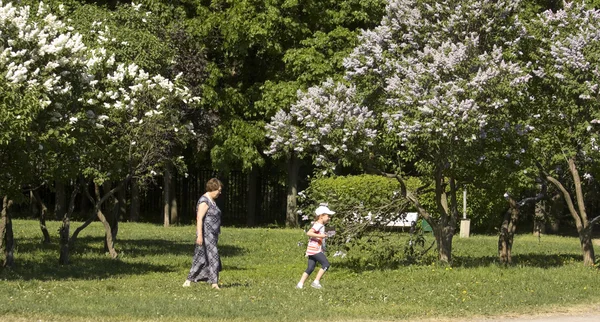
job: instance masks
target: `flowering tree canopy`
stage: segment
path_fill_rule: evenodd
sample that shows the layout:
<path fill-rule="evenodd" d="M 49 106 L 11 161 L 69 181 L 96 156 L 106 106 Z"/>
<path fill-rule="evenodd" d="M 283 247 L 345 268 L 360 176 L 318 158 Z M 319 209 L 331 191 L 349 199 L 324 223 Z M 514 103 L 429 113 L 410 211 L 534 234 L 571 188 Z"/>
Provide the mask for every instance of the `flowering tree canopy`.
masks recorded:
<path fill-rule="evenodd" d="M 354 151 L 369 151 L 379 158 L 381 170 L 401 173 L 404 162 L 416 163 L 420 172 L 431 179 L 435 186 L 438 220 L 434 220 L 430 213 L 421 207 L 416 197 L 412 198 L 419 211 L 433 225 L 441 260 L 450 260 L 451 239 L 453 235 L 458 214 L 456 201 L 457 177 L 483 156 L 480 142 L 499 137 L 509 114 L 509 107 L 518 100 L 517 90 L 530 78 L 517 63 L 511 62 L 513 45 L 519 41 L 519 30 L 515 25 L 514 15 L 520 1 L 433 1 L 396 0 L 389 2 L 385 16 L 378 28 L 364 31 L 360 37 L 360 43 L 345 61 L 346 79 L 353 83 L 351 92 L 333 95 L 325 90 L 334 86 L 329 82 L 302 95 L 289 113 L 281 112 L 274 118 L 269 128 L 272 141 L 270 153 L 293 150 L 302 154 L 308 146 L 313 151 L 336 153 L 342 158 L 351 158 Z M 351 121 L 331 123 L 320 115 L 335 115 L 341 118 L 365 119 L 364 128 L 359 128 Z M 336 133 L 352 133 L 355 129 L 369 135 L 357 136 L 352 140 Z M 301 128 L 286 126 L 297 114 L 302 121 Z M 348 102 L 369 107 L 366 109 L 348 109 Z M 319 131 L 320 136 L 309 135 L 304 131 Z M 317 154 L 314 161 L 318 165 L 324 157 Z M 346 153 L 349 139 L 353 147 Z M 472 152 L 476 148 L 481 154 Z"/>
<path fill-rule="evenodd" d="M 319 86 L 309 88 L 307 92 L 298 91 L 298 101 L 291 106 L 289 113 L 282 110 L 278 111 L 267 126 L 267 137 L 271 139 L 270 149 L 265 153 L 276 156 L 296 154 L 302 158 L 307 156 L 312 157 L 314 163 L 319 166 L 334 168 L 337 160 L 348 160 L 354 156 L 364 154 L 364 146 L 371 146 L 376 137 L 377 132 L 374 128 L 375 124 L 372 117 L 373 112 L 356 102 L 356 88 L 330 79 Z"/>
<path fill-rule="evenodd" d="M 4 148 L 16 138 L 26 138 L 36 141 L 39 150 L 69 146 L 81 163 L 81 170 L 87 169 L 87 174 L 114 173 L 119 169 L 132 170 L 127 166 L 123 166 L 122 159 L 133 156 L 142 142 L 155 145 L 140 152 L 138 158 L 148 157 L 148 151 L 159 151 L 165 147 L 164 143 L 184 134 L 194 133 L 191 125 L 181 124 L 181 113 L 177 110 L 178 104 L 194 104 L 200 99 L 192 96 L 186 87 L 177 84 L 178 76 L 173 81 L 160 75 L 151 75 L 133 63 L 126 64 L 115 61 L 115 57 L 102 46 L 108 42 L 116 41 L 101 21 L 90 22 L 95 32 L 85 37 L 94 40 L 87 43 L 82 42 L 84 37 L 53 14 L 41 3 L 35 11 L 28 6 L 18 7 L 10 3 L 0 3 L 0 24 L 3 49 L 0 55 L 0 74 L 3 79 L 3 97 L 12 97 L 16 104 L 7 104 L 0 111 L 0 119 L 3 125 L 0 142 Z M 138 174 L 149 171 L 157 159 L 148 160 Z M 101 161 L 120 160 L 121 166 L 109 166 Z M 160 132 L 165 141 L 156 141 L 156 132 Z"/>
<path fill-rule="evenodd" d="M 598 95 L 600 91 L 600 71 L 598 67 L 600 60 L 600 10 L 586 10 L 583 3 L 565 3 L 564 8 L 555 12 L 547 11 L 540 15 L 529 24 L 527 30 L 531 48 L 536 48 L 527 59 L 535 63 L 531 66 L 532 83 L 531 94 L 532 123 L 536 128 L 532 133 L 536 146 L 562 152 L 555 154 L 555 161 L 561 162 L 565 160 L 563 155 L 584 157 L 580 161 L 591 158 L 599 152 L 598 124 L 600 124 L 600 110 L 596 108 Z"/>
<path fill-rule="evenodd" d="M 2 83 L 0 118 L 2 129 L 0 133 L 0 159 L 3 168 L 11 172 L 0 175 L 0 194 L 18 196 L 22 186 L 50 179 L 75 179 L 81 176 L 96 183 L 96 199 L 90 197 L 88 189 L 83 190 L 94 203 L 94 216 L 75 231 L 71 240 L 97 216 L 104 225 L 108 250 L 113 258 L 117 256 L 113 246 L 111 226 L 100 209 L 102 204 L 132 178 L 142 180 L 156 175 L 155 169 L 170 161 L 182 166 L 182 160 L 173 154 L 173 148 L 195 134 L 192 122 L 183 122 L 187 112 L 200 101 L 181 81 L 182 73 L 171 79 L 159 74 L 151 74 L 136 64 L 134 59 L 119 62 L 111 48 L 128 45 L 119 41 L 103 20 L 89 21 L 90 28 L 86 34 L 79 33 L 60 18 L 61 12 L 55 15 L 41 2 L 37 8 L 0 3 L 0 76 Z M 61 262 L 66 263 L 68 259 L 63 261 L 63 253 L 68 254 L 69 232 L 69 218 L 66 214 L 60 231 L 65 253 L 61 248 Z M 133 4 L 125 11 L 144 22 L 151 18 L 149 13 L 140 12 L 140 5 Z M 116 187 L 100 196 L 99 186 L 106 181 L 116 183 Z"/>
<path fill-rule="evenodd" d="M 546 178 L 558 188 L 565 200 L 578 230 L 585 264 L 594 265 L 594 253 L 591 238 L 591 229 L 593 225 L 586 212 L 586 189 L 594 184 L 593 180 L 598 174 L 597 158 L 599 157 L 600 111 L 598 107 L 600 79 L 600 10 L 586 9 L 584 2 L 571 3 L 565 2 L 562 10 L 544 12 L 527 24 L 526 32 L 528 55 L 525 59 L 531 62 L 530 73 L 532 78 L 527 112 L 531 117 L 530 121 L 534 128 L 530 134 L 532 151 L 538 156 L 538 164 L 546 174 Z"/>
<path fill-rule="evenodd" d="M 488 138 L 488 131 L 503 126 L 493 122 L 505 115 L 502 110 L 509 102 L 510 95 L 515 87 L 527 81 L 528 76 L 523 73 L 518 65 L 507 59 L 509 54 L 504 48 L 517 41 L 514 30 L 510 28 L 512 12 L 518 7 L 518 1 L 465 1 L 455 7 L 452 1 L 402 1 L 390 1 L 387 15 L 377 29 L 363 32 L 361 45 L 357 47 L 346 61 L 347 77 L 352 80 L 361 78 L 376 79 L 385 99 L 379 108 L 385 143 L 396 149 L 403 147 L 420 160 L 435 163 L 445 163 L 466 162 L 465 158 L 482 156 L 472 153 L 472 146 L 479 140 Z"/>

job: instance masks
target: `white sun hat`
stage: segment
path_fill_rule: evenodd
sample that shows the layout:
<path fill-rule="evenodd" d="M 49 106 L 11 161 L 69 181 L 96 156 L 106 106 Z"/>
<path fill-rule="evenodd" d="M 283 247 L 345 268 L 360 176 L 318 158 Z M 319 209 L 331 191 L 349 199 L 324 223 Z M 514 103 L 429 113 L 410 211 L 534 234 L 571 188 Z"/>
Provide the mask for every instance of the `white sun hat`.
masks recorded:
<path fill-rule="evenodd" d="M 335 214 L 335 212 L 329 209 L 327 205 L 328 204 L 320 204 L 320 206 L 315 210 L 315 214 L 318 215 L 326 214 L 331 215 Z"/>

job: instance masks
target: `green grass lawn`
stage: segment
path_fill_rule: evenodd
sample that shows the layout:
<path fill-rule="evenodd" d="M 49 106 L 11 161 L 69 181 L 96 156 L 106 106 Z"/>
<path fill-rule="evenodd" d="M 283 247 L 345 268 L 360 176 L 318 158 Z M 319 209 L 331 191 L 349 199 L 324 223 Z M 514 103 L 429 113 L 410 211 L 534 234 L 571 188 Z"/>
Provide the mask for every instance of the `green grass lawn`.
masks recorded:
<path fill-rule="evenodd" d="M 194 226 L 164 228 L 156 225 L 128 223 L 121 224 L 116 246 L 121 255 L 116 261 L 103 253 L 103 230 L 98 222 L 83 230 L 71 259 L 73 264 L 63 267 L 58 265 L 58 222 L 48 222 L 49 229 L 54 239 L 52 245 L 40 245 L 41 233 L 36 221 L 14 220 L 14 230 L 17 243 L 14 269 L 0 272 L 0 319 L 58 321 L 133 321 L 150 320 L 173 321 L 204 321 L 235 320 L 240 321 L 379 320 L 466 317 L 545 312 L 581 304 L 596 305 L 600 302 L 600 272 L 596 269 L 583 267 L 577 238 L 543 236 L 541 240 L 529 235 L 517 236 L 513 249 L 515 265 L 506 269 L 496 264 L 496 236 L 474 236 L 468 239 L 454 238 L 454 266 L 450 268 L 431 263 L 422 265 L 402 265 L 394 269 L 374 269 L 349 265 L 346 259 L 329 256 L 333 266 L 322 281 L 323 289 L 293 289 L 305 267 L 304 246 L 298 246 L 298 241 L 305 241 L 302 230 L 257 228 L 253 229 L 223 228 L 219 247 L 224 268 L 221 274 L 222 291 L 212 290 L 204 283 L 181 288 L 190 267 L 194 236 Z M 398 247 L 402 247 L 406 234 L 398 233 Z"/>

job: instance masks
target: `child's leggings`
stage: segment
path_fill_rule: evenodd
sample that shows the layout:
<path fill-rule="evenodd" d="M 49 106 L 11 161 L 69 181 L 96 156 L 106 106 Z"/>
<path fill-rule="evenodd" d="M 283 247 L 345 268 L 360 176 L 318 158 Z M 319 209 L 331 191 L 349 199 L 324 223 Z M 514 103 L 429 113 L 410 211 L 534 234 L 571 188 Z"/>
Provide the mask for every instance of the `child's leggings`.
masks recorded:
<path fill-rule="evenodd" d="M 305 272 L 309 275 L 313 272 L 316 266 L 316 262 L 320 262 L 321 268 L 325 271 L 327 271 L 330 266 L 330 265 L 324 253 L 323 252 L 319 252 L 319 253 L 313 255 L 309 255 L 308 258 L 308 266 Z"/>

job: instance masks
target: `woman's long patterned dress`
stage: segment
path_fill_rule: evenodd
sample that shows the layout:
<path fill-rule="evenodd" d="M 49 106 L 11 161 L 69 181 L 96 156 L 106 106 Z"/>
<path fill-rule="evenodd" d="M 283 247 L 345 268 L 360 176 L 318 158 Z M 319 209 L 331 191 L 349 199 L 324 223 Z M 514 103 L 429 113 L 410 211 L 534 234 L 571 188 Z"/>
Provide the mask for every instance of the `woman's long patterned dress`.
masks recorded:
<path fill-rule="evenodd" d="M 218 237 L 220 233 L 221 217 L 221 211 L 215 203 L 204 195 L 197 202 L 196 212 L 201 203 L 206 203 L 209 207 L 203 219 L 203 245 L 196 244 L 192 265 L 187 279 L 194 282 L 205 281 L 212 284 L 218 284 L 219 272 L 221 269 L 221 262 L 217 247 Z"/>

